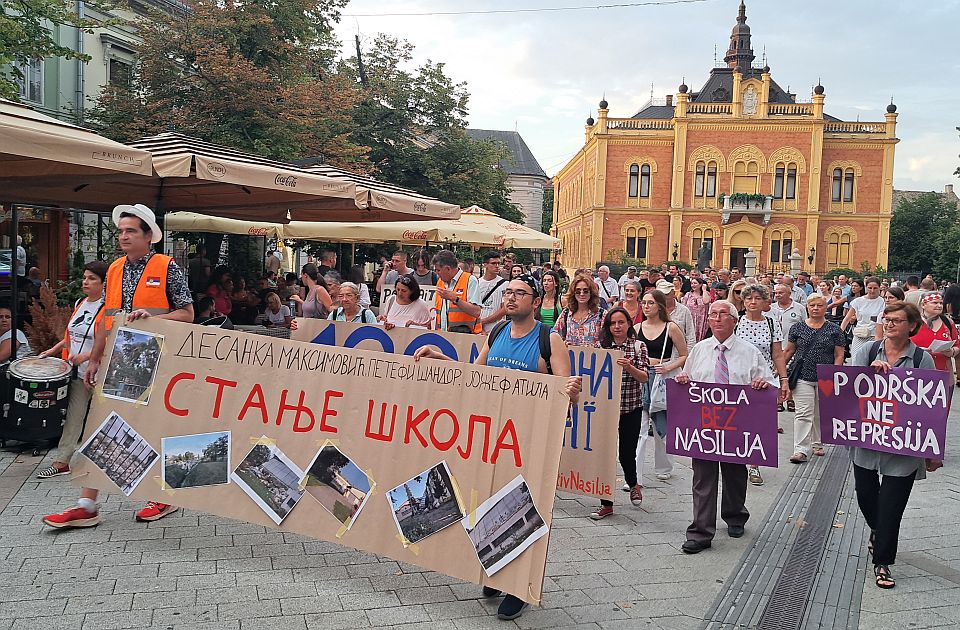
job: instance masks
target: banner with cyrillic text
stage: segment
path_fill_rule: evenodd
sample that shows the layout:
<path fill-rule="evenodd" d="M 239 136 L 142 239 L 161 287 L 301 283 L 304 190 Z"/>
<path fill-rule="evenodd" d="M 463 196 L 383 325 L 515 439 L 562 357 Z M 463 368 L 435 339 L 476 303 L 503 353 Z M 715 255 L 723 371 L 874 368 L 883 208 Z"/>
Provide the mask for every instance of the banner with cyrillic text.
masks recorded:
<path fill-rule="evenodd" d="M 583 376 L 582 391 L 578 404 L 572 406 L 567 421 L 557 486 L 560 490 L 603 499 L 612 499 L 616 478 L 617 447 L 622 369 L 615 361 L 622 353 L 589 347 L 571 346 L 569 350 L 572 374 Z M 388 331 L 380 326 L 299 318 L 297 330 L 290 332 L 293 339 L 348 348 L 356 347 L 412 356 L 419 347 L 432 346 L 458 361 L 474 362 L 486 340 L 485 336 L 396 327 Z"/>
<path fill-rule="evenodd" d="M 540 600 L 568 398 L 563 390 L 566 378 L 465 364 L 306 343 L 151 318 L 115 327 L 103 363 L 73 481 L 78 484 L 273 527 L 348 546 L 515 594 L 528 601 Z"/>
<path fill-rule="evenodd" d="M 947 372 L 929 369 L 895 368 L 884 374 L 867 367 L 842 367 L 820 364 L 817 368 L 821 434 L 823 442 L 890 453 L 942 460 L 946 441 L 946 428 L 952 389 Z"/>
<path fill-rule="evenodd" d="M 667 382 L 667 434 L 666 445 L 668 453 L 706 460 L 772 467 L 778 467 L 777 428 L 777 390 L 773 388 L 755 390 L 749 386 L 700 382 L 681 384 L 670 378 Z"/>

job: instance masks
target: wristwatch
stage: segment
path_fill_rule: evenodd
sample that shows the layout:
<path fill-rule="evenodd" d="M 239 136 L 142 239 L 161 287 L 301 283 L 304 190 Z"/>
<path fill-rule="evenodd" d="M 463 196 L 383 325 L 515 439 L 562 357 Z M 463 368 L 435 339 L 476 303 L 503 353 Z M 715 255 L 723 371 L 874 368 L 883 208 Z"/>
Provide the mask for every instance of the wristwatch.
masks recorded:
<path fill-rule="evenodd" d="M 460 301 L 460 297 L 458 295 L 454 300 L 454 304 L 457 305 L 458 305 Z"/>

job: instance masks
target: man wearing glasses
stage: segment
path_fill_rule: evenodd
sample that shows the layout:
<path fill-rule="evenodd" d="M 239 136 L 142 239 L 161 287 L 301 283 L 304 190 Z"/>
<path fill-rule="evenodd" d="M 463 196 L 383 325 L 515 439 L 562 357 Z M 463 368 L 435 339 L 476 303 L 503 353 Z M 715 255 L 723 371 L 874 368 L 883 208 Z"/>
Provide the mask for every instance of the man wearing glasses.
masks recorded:
<path fill-rule="evenodd" d="M 549 332 L 549 328 L 535 319 L 534 314 L 540 306 L 541 298 L 536 280 L 530 274 L 525 274 L 511 281 L 503 293 L 504 307 L 509 320 L 495 328 L 488 337 L 476 360 L 476 364 L 569 377 L 563 389 L 573 402 L 577 402 L 581 388 L 580 377 L 570 376 L 571 370 L 569 355 L 565 344 L 558 334 Z M 498 617 L 503 620 L 515 619 L 521 616 L 527 605 L 519 596 L 506 594 L 498 609 Z M 415 360 L 426 358 L 449 360 L 451 359 L 428 345 L 417 350 L 414 355 Z M 545 357 L 541 347 L 541 336 L 547 336 L 549 343 L 549 358 Z M 483 586 L 483 596 L 493 597 L 500 595 L 500 591 Z M 563 418 L 556 418 L 552 421 L 563 422 Z"/>
<path fill-rule="evenodd" d="M 480 316 L 484 333 L 489 333 L 497 323 L 503 320 L 505 315 L 505 310 L 503 306 L 503 294 L 507 287 L 507 280 L 500 276 L 501 264 L 501 257 L 498 251 L 489 251 L 482 257 L 483 274 L 479 281 L 479 286 L 481 311 Z"/>

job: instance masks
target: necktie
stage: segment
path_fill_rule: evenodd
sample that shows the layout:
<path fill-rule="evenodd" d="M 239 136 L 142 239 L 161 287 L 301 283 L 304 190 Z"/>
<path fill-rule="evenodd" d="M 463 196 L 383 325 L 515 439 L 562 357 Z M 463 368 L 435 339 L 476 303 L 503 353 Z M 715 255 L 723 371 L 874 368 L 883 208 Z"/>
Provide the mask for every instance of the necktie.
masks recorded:
<path fill-rule="evenodd" d="M 715 382 L 722 384 L 729 384 L 729 371 L 726 357 L 725 356 L 726 347 L 722 344 L 717 346 L 718 356 L 715 368 Z"/>

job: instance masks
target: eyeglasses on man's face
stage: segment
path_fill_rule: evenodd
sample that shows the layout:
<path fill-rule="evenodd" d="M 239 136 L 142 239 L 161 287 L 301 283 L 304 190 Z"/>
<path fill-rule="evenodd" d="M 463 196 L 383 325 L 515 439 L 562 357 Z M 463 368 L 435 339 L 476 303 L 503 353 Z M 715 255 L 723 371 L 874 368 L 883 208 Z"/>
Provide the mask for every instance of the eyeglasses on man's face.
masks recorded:
<path fill-rule="evenodd" d="M 532 292 L 521 290 L 505 289 L 502 296 L 506 298 L 515 297 L 518 299 L 522 299 L 533 294 Z"/>

